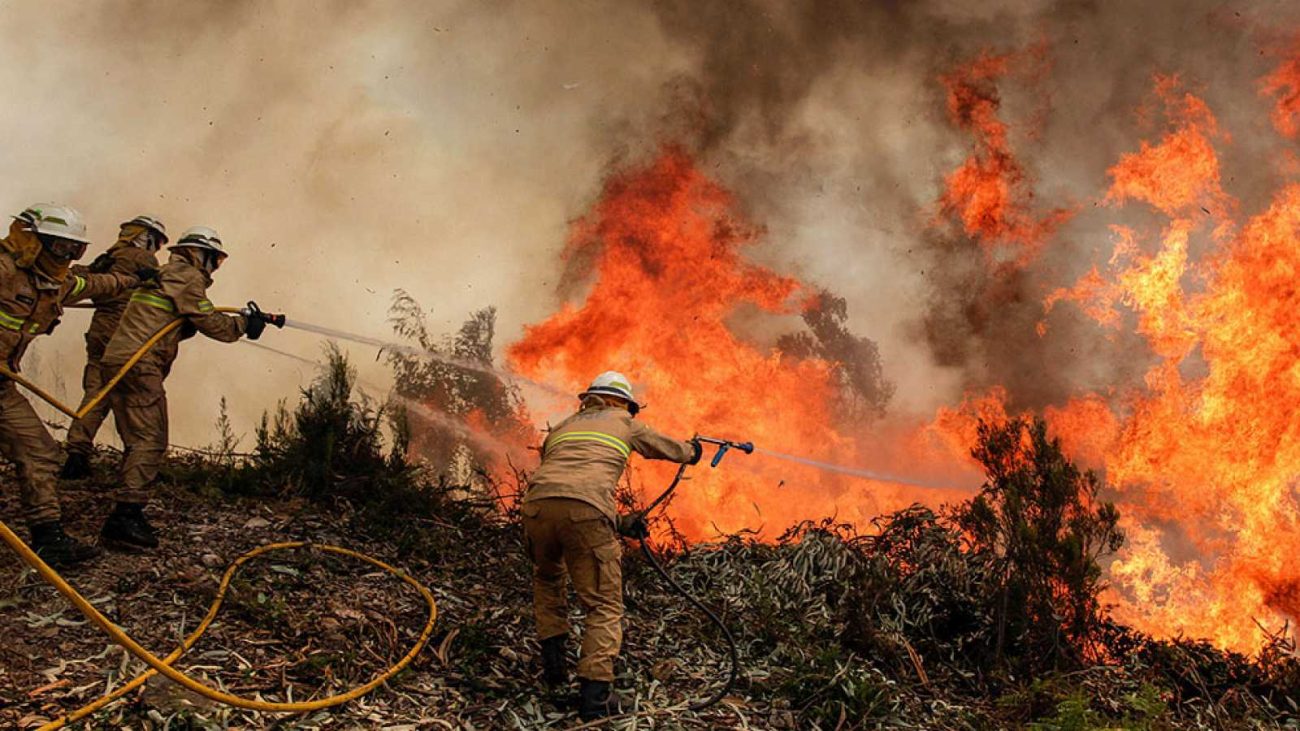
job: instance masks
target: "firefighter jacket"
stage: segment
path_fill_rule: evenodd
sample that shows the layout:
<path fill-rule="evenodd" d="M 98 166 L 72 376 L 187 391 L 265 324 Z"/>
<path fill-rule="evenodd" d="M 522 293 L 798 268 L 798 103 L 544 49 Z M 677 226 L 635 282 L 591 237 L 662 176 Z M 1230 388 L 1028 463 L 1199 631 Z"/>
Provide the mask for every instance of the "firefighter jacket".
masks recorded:
<path fill-rule="evenodd" d="M 131 299 L 131 291 L 122 292 L 93 298 L 95 311 L 86 334 L 87 352 L 89 361 L 97 364 L 103 353 Z M 155 253 L 127 242 L 116 245 L 95 261 L 101 266 L 91 270 L 122 274 L 133 274 L 143 268 L 157 269 L 159 265 Z"/>
<path fill-rule="evenodd" d="M 698 459 L 698 451 L 693 443 L 669 438 L 636 421 L 625 409 L 593 404 L 583 408 L 551 430 L 543 445 L 541 466 L 531 475 L 524 499 L 525 504 L 545 498 L 573 498 L 594 506 L 612 521 L 617 522 L 615 489 L 633 450 L 646 458 L 685 463 Z"/>
<path fill-rule="evenodd" d="M 211 280 L 202 271 L 183 258 L 174 256 L 159 272 L 157 285 L 138 289 L 132 294 L 115 332 L 109 341 L 101 362 L 107 368 L 121 368 L 141 346 L 166 325 L 180 318 L 187 320 L 186 324 L 171 331 L 143 356 L 135 368 L 137 374 L 167 376 L 178 353 L 180 341 L 198 332 L 218 341 L 231 342 L 238 340 L 246 330 L 246 319 L 241 315 L 230 316 L 216 312 L 206 292 Z"/>
<path fill-rule="evenodd" d="M 38 277 L 34 270 L 19 267 L 13 255 L 0 252 L 0 356 L 9 369 L 16 372 L 27 348 L 36 336 L 49 333 L 57 325 L 66 305 L 85 299 L 113 296 L 137 286 L 140 281 L 132 274 L 115 273 L 95 274 L 70 274 L 56 287 L 38 287 Z"/>

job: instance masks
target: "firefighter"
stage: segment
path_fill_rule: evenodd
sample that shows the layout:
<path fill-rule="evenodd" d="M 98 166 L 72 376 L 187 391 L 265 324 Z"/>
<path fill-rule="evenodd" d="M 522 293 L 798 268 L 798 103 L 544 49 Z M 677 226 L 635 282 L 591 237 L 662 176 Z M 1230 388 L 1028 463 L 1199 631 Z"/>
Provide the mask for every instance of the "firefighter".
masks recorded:
<path fill-rule="evenodd" d="M 577 671 L 580 683 L 580 716 L 587 721 L 618 712 L 618 699 L 611 691 L 615 661 L 621 647 L 623 608 L 620 534 L 635 536 L 644 530 L 644 521 L 636 516 L 620 520 L 615 503 L 615 488 L 633 451 L 647 458 L 692 464 L 700 460 L 701 448 L 697 442 L 667 438 L 633 419 L 641 407 L 634 399 L 629 382 L 622 374 L 612 371 L 600 374 L 580 396 L 580 410 L 551 430 L 543 445 L 541 465 L 531 476 L 522 506 L 526 547 L 533 566 L 534 610 L 541 644 L 544 681 L 553 688 L 567 684 L 566 646 L 569 633 L 566 576 L 571 582 L 587 616 Z"/>
<path fill-rule="evenodd" d="M 188 229 L 170 249 L 169 260 L 159 272 L 156 285 L 134 291 L 100 362 L 106 379 L 119 370 L 155 333 L 179 317 L 185 324 L 169 333 L 141 358 L 109 395 L 110 405 L 124 450 L 115 508 L 101 529 L 101 543 L 112 548 L 150 549 L 158 546 L 157 532 L 144 515 L 150 485 L 157 476 L 168 445 L 168 415 L 164 383 L 178 354 L 180 342 L 198 333 L 222 342 L 233 342 L 244 336 L 256 341 L 268 323 L 255 308 L 250 315 L 228 315 L 217 312 L 206 294 L 215 273 L 227 256 L 218 233 L 211 228 L 199 226 Z"/>
<path fill-rule="evenodd" d="M 0 242 L 0 355 L 8 369 L 17 373 L 23 354 L 36 336 L 50 333 L 58 323 L 65 305 L 79 300 L 111 297 L 135 287 L 158 273 L 144 266 L 130 272 L 71 274 L 71 263 L 83 256 L 88 244 L 85 225 L 78 211 L 58 204 L 36 204 L 14 217 L 7 237 Z M 59 446 L 13 380 L 0 379 L 0 452 L 18 467 L 22 503 L 31 532 L 31 546 L 42 559 L 53 566 L 64 567 L 93 558 L 98 550 L 67 535 L 62 527 L 56 480 L 60 465 Z"/>
<path fill-rule="evenodd" d="M 143 267 L 158 268 L 156 253 L 168 240 L 164 224 L 153 216 L 139 215 L 121 225 L 117 242 L 93 261 L 87 270 L 93 273 L 129 273 Z M 129 292 L 94 299 L 95 310 L 85 337 L 87 360 L 83 374 L 83 408 L 103 387 L 100 361 L 130 298 Z M 93 454 L 95 436 L 109 412 L 109 402 L 104 398 L 89 412 L 70 426 L 65 446 L 68 455 L 60 476 L 64 479 L 82 479 L 90 476 L 90 458 Z"/>

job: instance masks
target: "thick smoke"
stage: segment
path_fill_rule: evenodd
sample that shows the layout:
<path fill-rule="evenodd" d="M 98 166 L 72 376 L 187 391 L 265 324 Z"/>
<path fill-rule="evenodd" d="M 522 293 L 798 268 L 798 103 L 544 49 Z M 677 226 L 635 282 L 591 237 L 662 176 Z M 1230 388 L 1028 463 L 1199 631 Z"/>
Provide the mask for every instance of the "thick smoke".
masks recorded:
<path fill-rule="evenodd" d="M 699 148 L 722 168 L 770 228 L 772 261 L 801 265 L 810 279 L 849 298 L 851 319 L 862 333 L 880 341 L 888 374 L 900 382 L 896 408 L 924 413 L 963 390 L 1005 385 L 1016 408 L 1041 408 L 1082 392 L 1136 384 L 1148 366 L 1142 340 L 1101 330 L 1070 307 L 1054 311 L 1040 336 L 1044 294 L 1077 278 L 1110 254 L 1109 226 L 1141 215 L 1103 205 L 1107 168 L 1144 138 L 1159 137 L 1165 124 L 1151 95 L 1155 75 L 1179 74 L 1188 88 L 1204 95 L 1227 129 L 1240 132 L 1224 152 L 1225 177 L 1247 210 L 1258 209 L 1279 180 L 1283 141 L 1269 129 L 1268 102 L 1259 98 L 1258 80 L 1278 62 L 1267 50 L 1290 38 L 1275 29 L 1300 28 L 1300 9 L 1286 3 L 962 2 L 871 3 L 825 0 L 811 3 L 655 4 L 668 35 L 694 46 L 699 59 L 686 82 L 706 123 L 697 127 Z M 978 242 L 941 210 L 944 179 L 976 148 L 973 135 L 947 114 L 942 77 L 985 53 L 1013 55 L 1008 72 L 980 87 L 1010 130 L 1009 147 L 1025 176 L 1019 193 L 1028 215 L 1048 219 L 1059 208 L 1067 211 L 1037 257 L 1024 263 L 988 256 Z"/>
<path fill-rule="evenodd" d="M 473 310 L 498 304 L 505 336 L 548 312 L 566 224 L 597 187 L 610 151 L 597 133 L 610 109 L 632 118 L 649 118 L 663 80 L 685 70 L 681 56 L 660 34 L 652 17 L 630 9 L 511 3 L 346 2 L 15 2 L 0 12 L 7 49 L 0 75 L 10 93 L 0 127 L 5 144 L 3 198 L 14 212 L 39 199 L 67 201 L 86 213 L 92 238 L 108 246 L 120 221 L 143 210 L 161 216 L 175 233 L 195 223 L 217 227 L 232 253 L 212 292 L 218 303 L 238 305 L 249 299 L 298 319 L 383 336 L 393 290 L 405 287 L 435 311 L 430 324 L 452 330 Z M 188 342 L 170 382 L 174 442 L 207 443 L 221 394 L 227 396 L 235 424 L 248 432 L 260 413 L 312 375 L 309 367 L 243 346 Z M 42 382 L 53 383 L 57 371 L 73 401 L 83 358 L 79 335 L 88 320 L 74 312 L 56 335 L 40 345 Z M 321 352 L 315 336 L 272 331 L 264 342 L 314 358 Z M 386 370 L 368 347 L 353 353 L 368 380 L 381 382 Z"/>
<path fill-rule="evenodd" d="M 850 330 L 878 342 L 897 414 L 928 414 L 968 388 L 1004 383 L 1020 407 L 1058 403 L 1078 390 L 1128 383 L 1145 371 L 1139 343 L 1100 331 L 1066 306 L 1051 313 L 1043 338 L 1034 333 L 1047 291 L 1072 282 L 1110 249 L 1105 226 L 1119 218 L 1115 209 L 1097 209 L 1109 165 L 1141 138 L 1159 134 L 1159 114 L 1146 114 L 1154 73 L 1181 73 L 1239 136 L 1224 150 L 1225 177 L 1249 210 L 1275 185 L 1277 153 L 1256 84 L 1275 61 L 1259 50 L 1281 40 L 1266 29 L 1300 25 L 1300 12 L 1289 3 L 1043 1 L 862 3 L 849 0 L 637 3 L 163 2 L 29 2 L 8 2 L 0 18 L 6 40 L 3 198 L 14 211 L 35 200 L 64 200 L 84 209 L 96 239 L 108 245 L 119 221 L 142 210 L 162 216 L 175 231 L 200 223 L 218 227 L 234 251 L 213 292 L 223 304 L 255 299 L 265 308 L 341 329 L 384 335 L 391 292 L 402 287 L 435 309 L 431 323 L 452 330 L 471 310 L 497 305 L 502 343 L 553 309 L 565 270 L 558 258 L 569 220 L 584 211 L 610 166 L 669 140 L 691 147 L 767 228 L 762 261 L 847 298 Z M 973 139 L 948 119 L 941 76 L 982 52 L 1020 53 L 1039 47 L 992 88 L 1038 214 L 1062 206 L 1074 212 L 1039 257 L 1025 266 L 990 266 L 978 244 L 939 213 L 943 179 L 969 155 Z M 263 408 L 307 377 L 303 367 L 245 347 L 196 342 L 188 345 L 171 383 L 178 443 L 206 442 L 220 393 L 229 398 L 236 424 L 250 425 Z M 41 351 L 42 378 L 74 385 L 82 358 L 75 314 Z M 313 356 L 319 345 L 308 335 L 275 332 L 276 346 Z M 363 349 L 355 356 L 373 381 L 384 369 Z"/>

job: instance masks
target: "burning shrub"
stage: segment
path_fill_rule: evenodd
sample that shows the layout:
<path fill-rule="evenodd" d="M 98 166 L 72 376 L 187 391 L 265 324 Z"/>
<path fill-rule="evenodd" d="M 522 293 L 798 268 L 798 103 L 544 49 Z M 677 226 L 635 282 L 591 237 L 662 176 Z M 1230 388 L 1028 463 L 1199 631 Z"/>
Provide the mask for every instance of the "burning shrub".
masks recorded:
<path fill-rule="evenodd" d="M 1117 527 L 1118 512 L 1112 504 L 1098 501 L 1099 480 L 1091 471 L 1081 472 L 1061 451 L 1059 440 L 1047 438 L 1045 421 L 1016 418 L 999 425 L 981 421 L 974 455 L 985 468 L 987 479 L 978 497 L 954 510 L 953 517 L 972 553 L 992 561 L 997 598 L 997 637 L 993 652 L 998 659 L 1007 656 L 1017 669 L 1032 671 L 1080 665 L 1092 655 L 1101 629 L 1102 613 L 1098 597 L 1103 587 L 1100 559 L 1121 547 L 1124 538 Z"/>

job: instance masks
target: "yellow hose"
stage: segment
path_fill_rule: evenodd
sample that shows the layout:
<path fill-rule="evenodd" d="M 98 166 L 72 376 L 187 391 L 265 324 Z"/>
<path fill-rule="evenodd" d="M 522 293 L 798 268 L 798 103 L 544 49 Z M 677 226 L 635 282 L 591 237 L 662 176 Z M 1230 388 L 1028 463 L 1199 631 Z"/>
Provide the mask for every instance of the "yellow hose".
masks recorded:
<path fill-rule="evenodd" d="M 80 419 L 93 410 L 139 361 L 160 341 L 168 334 L 183 324 L 184 318 L 178 318 L 165 325 L 144 342 L 108 383 L 78 410 L 71 409 L 42 388 L 19 374 L 11 371 L 7 367 L 0 365 L 0 376 L 7 378 L 23 386 L 58 410 L 75 420 Z M 214 311 L 223 313 L 239 313 L 241 308 L 221 307 Z"/>
<path fill-rule="evenodd" d="M 436 599 L 425 586 L 403 571 L 379 560 L 345 548 L 330 545 L 293 542 L 270 544 L 242 554 L 228 567 L 220 583 L 217 594 L 206 615 L 193 632 L 168 657 L 160 659 L 136 642 L 101 613 L 49 566 L 0 519 L 0 538 L 46 581 L 52 585 L 89 620 L 96 625 L 113 640 L 151 668 L 116 690 L 69 714 L 41 727 L 41 731 L 57 729 L 84 718 L 141 686 L 157 673 L 195 693 L 218 703 L 245 709 L 269 712 L 302 713 L 333 707 L 360 697 L 374 690 L 410 665 L 431 637 L 437 618 Z M 398 578 L 418 591 L 429 606 L 429 616 L 418 639 L 407 653 L 395 664 L 366 684 L 340 694 L 313 701 L 290 703 L 278 703 L 242 698 L 210 687 L 171 667 L 207 630 L 220 610 L 233 577 L 246 562 L 269 552 L 305 548 L 353 558 L 374 566 Z M 161 328 L 129 359 L 109 383 L 79 411 L 74 411 L 31 382 L 0 366 L 0 374 L 24 386 L 62 412 L 77 419 L 93 408 L 152 347 L 182 322 L 178 319 Z M 218 312 L 238 312 L 237 308 L 218 308 Z"/>

